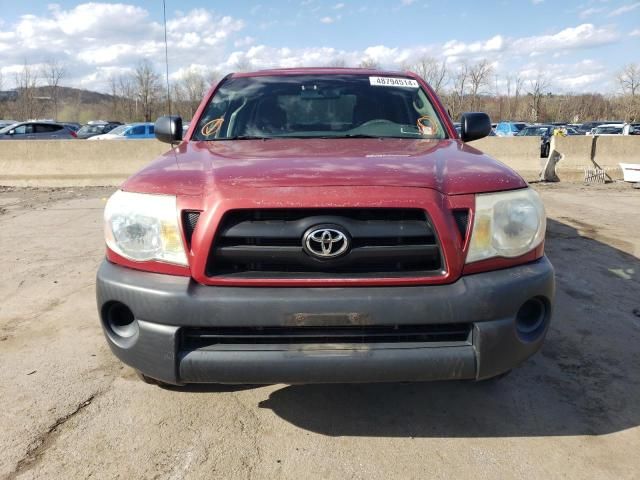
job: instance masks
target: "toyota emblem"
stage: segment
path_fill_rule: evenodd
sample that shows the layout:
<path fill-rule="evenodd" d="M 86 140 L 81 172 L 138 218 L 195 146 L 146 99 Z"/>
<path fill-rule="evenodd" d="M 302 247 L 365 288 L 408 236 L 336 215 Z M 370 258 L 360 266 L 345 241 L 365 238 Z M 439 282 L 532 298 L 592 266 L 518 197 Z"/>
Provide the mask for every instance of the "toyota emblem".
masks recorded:
<path fill-rule="evenodd" d="M 303 247 L 306 252 L 312 256 L 321 259 L 326 259 L 338 257 L 347 251 L 350 243 L 347 233 L 335 226 L 328 227 L 320 226 L 311 229 L 303 236 Z"/>

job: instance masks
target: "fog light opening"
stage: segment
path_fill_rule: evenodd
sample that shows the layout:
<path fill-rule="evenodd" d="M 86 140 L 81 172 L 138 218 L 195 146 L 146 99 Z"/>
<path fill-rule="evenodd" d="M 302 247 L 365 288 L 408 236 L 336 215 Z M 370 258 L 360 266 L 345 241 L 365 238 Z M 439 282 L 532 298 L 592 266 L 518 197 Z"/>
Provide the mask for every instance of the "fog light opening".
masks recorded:
<path fill-rule="evenodd" d="M 129 339 L 135 337 L 138 332 L 138 324 L 133 313 L 125 304 L 118 302 L 111 302 L 104 307 L 104 320 L 108 329 L 113 336 L 122 339 Z"/>
<path fill-rule="evenodd" d="M 519 334 L 524 340 L 531 341 L 536 339 L 544 332 L 547 321 L 547 305 L 544 299 L 538 297 L 534 297 L 526 301 L 520 308 L 516 316 L 516 327 Z"/>

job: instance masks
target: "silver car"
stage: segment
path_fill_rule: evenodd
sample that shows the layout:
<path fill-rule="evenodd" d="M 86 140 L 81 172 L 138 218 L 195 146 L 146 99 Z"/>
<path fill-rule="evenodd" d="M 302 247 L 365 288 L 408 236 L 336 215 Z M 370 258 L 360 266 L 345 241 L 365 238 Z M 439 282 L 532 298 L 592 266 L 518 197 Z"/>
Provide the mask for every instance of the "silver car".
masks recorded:
<path fill-rule="evenodd" d="M 0 140 L 34 140 L 39 139 L 43 140 L 58 139 L 73 139 L 77 138 L 77 133 L 63 123 L 30 121 L 16 123 L 0 129 Z"/>

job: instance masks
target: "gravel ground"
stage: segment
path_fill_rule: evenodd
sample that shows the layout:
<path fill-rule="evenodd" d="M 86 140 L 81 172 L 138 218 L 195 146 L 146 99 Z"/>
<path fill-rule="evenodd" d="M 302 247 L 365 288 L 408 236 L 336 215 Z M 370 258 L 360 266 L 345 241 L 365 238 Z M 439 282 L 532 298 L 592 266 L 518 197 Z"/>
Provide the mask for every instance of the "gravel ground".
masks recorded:
<path fill-rule="evenodd" d="M 100 331 L 95 304 L 95 273 L 103 255 L 101 213 L 110 189 L 0 189 L 0 403 L 0 478 L 397 478 L 637 478 L 640 471 L 640 350 L 640 192 L 623 183 L 593 186 L 562 184 L 534 185 L 543 195 L 549 217 L 547 252 L 557 271 L 558 291 L 555 320 L 542 351 L 500 382 L 310 386 L 214 387 L 167 389 L 146 385 L 112 356 Z"/>

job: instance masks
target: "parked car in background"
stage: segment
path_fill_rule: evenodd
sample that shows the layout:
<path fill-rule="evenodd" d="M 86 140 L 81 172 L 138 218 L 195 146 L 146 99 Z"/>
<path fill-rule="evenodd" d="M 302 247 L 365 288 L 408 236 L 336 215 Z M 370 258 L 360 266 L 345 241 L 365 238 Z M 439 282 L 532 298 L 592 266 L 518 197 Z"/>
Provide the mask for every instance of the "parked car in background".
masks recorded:
<path fill-rule="evenodd" d="M 90 122 L 82 127 L 77 131 L 78 138 L 83 139 L 87 139 L 99 135 L 105 134 L 110 132 L 114 129 L 123 124 L 120 122 Z"/>
<path fill-rule="evenodd" d="M 623 135 L 629 135 L 634 133 L 634 129 L 632 125 L 627 123 L 614 123 L 610 124 L 604 124 L 594 128 L 589 132 L 585 133 L 592 136 L 596 135 L 600 136 Z"/>
<path fill-rule="evenodd" d="M 131 124 L 121 125 L 112 130 L 108 133 L 94 136 L 87 139 L 88 140 L 108 140 L 141 139 L 150 139 L 155 138 L 154 125 L 153 123 L 133 123 Z"/>
<path fill-rule="evenodd" d="M 582 124 L 577 129 L 580 134 L 588 134 L 592 129 L 602 125 L 609 124 L 613 124 L 624 123 L 620 121 L 590 121 Z"/>
<path fill-rule="evenodd" d="M 78 132 L 82 126 L 80 123 L 72 122 L 63 122 L 63 124 L 72 130 L 76 132 Z"/>
<path fill-rule="evenodd" d="M 527 126 L 518 132 L 515 136 L 535 136 L 540 137 L 541 141 L 540 150 L 541 150 L 540 155 L 542 157 L 547 157 L 549 153 L 550 144 L 549 140 L 553 133 L 555 126 L 551 124 L 544 124 L 542 125 L 533 125 Z"/>
<path fill-rule="evenodd" d="M 63 123 L 49 122 L 27 121 L 29 122 L 19 122 L 8 126 L 0 130 L 0 140 L 31 140 L 70 139 L 78 138 L 76 132 Z"/>
<path fill-rule="evenodd" d="M 1 120 L 0 118 L 0 129 L 14 124 L 17 123 L 19 123 L 14 120 Z"/>
<path fill-rule="evenodd" d="M 549 124 L 542 124 L 530 125 L 521 130 L 516 136 L 539 136 L 541 141 L 540 146 L 540 153 L 541 157 L 548 157 L 550 150 L 550 140 L 556 130 L 560 130 L 562 136 L 566 136 L 581 135 L 575 128 L 557 123 L 553 123 Z"/>
<path fill-rule="evenodd" d="M 527 124 L 523 122 L 499 122 L 496 127 L 495 132 L 497 136 L 514 136 L 527 126 Z"/>

